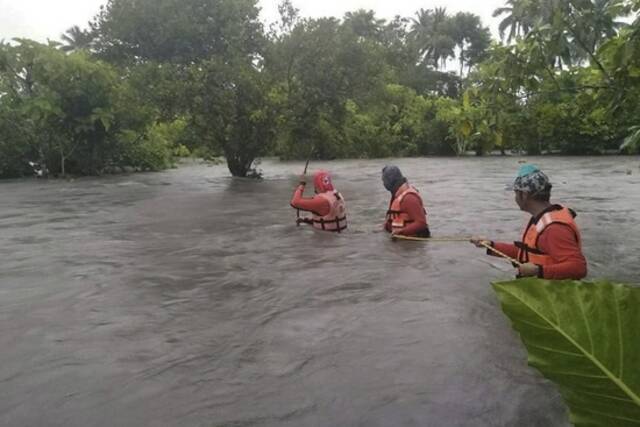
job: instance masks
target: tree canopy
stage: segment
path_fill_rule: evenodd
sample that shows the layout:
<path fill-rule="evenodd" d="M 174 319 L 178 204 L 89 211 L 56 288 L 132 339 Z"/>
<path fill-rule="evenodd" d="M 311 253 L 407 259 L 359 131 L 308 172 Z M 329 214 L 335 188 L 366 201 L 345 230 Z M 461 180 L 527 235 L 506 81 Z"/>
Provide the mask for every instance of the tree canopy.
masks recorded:
<path fill-rule="evenodd" d="M 620 150 L 631 153 L 640 151 L 640 0 L 509 0 L 493 14 L 500 17 L 500 40 L 495 40 L 478 16 L 463 11 L 452 15 L 444 8 L 420 9 L 411 16 L 384 20 L 372 10 L 353 10 L 340 18 L 303 18 L 290 0 L 280 2 L 280 18 L 267 29 L 262 26 L 256 0 L 109 0 L 85 27 L 74 26 L 62 35 L 60 43 L 41 44 L 26 39 L 0 43 L 0 177 L 30 174 L 29 161 L 45 165 L 52 174 L 99 174 L 123 168 L 158 169 L 171 165 L 175 155 L 224 156 L 233 175 L 242 176 L 254 173 L 256 158 L 267 155 L 304 159 L 312 149 L 317 158 L 405 156 L 503 152 L 594 154 Z"/>

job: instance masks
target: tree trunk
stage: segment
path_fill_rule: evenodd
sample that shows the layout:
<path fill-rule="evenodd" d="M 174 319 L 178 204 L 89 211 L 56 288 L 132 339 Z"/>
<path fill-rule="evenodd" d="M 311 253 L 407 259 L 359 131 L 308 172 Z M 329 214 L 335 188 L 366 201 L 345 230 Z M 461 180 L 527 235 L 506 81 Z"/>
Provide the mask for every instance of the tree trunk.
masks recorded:
<path fill-rule="evenodd" d="M 61 163 L 61 176 L 64 178 L 66 174 L 65 173 L 65 162 L 66 160 L 63 149 L 60 149 Z"/>
<path fill-rule="evenodd" d="M 463 155 L 466 151 L 466 141 L 465 139 L 460 137 L 456 137 L 456 155 L 459 156 Z"/>
<path fill-rule="evenodd" d="M 462 92 L 463 81 L 463 77 L 464 57 L 464 50 L 463 46 L 461 46 L 460 57 L 460 84 L 461 90 Z"/>
<path fill-rule="evenodd" d="M 231 155 L 227 155 L 227 164 L 228 168 L 232 175 L 236 177 L 246 177 L 250 169 L 250 167 L 253 162 L 249 162 L 249 166 L 244 162 L 242 160 Z"/>

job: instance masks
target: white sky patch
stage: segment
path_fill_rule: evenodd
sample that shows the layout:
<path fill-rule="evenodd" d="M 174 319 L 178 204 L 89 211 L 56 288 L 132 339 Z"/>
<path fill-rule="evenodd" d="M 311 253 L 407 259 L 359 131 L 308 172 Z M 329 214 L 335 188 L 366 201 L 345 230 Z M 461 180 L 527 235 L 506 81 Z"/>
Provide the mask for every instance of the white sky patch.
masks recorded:
<path fill-rule="evenodd" d="M 100 5 L 105 4 L 107 0 L 0 0 L 0 39 L 10 40 L 15 37 L 29 38 L 43 42 L 47 39 L 59 40 L 61 34 L 75 24 L 85 28 L 88 22 L 98 11 Z M 346 12 L 361 9 L 374 10 L 378 18 L 391 19 L 396 15 L 411 17 L 421 8 L 427 9 L 440 6 L 446 7 L 449 12 L 467 11 L 480 15 L 484 24 L 490 26 L 496 37 L 499 19 L 490 17 L 494 10 L 504 4 L 504 0 L 452 0 L 448 1 L 424 0 L 293 0 L 293 4 L 300 10 L 302 16 L 313 17 L 334 16 L 340 19 Z M 278 19 L 277 7 L 279 0 L 260 0 L 258 4 L 262 9 L 262 19 L 266 24 Z"/>
<path fill-rule="evenodd" d="M 98 11 L 100 5 L 107 1 L 98 0 L 0 0 L 0 39 L 8 40 L 17 37 L 28 38 L 43 42 L 47 39 L 59 40 L 61 34 L 74 25 L 78 25 L 82 27 L 87 27 L 87 23 Z"/>

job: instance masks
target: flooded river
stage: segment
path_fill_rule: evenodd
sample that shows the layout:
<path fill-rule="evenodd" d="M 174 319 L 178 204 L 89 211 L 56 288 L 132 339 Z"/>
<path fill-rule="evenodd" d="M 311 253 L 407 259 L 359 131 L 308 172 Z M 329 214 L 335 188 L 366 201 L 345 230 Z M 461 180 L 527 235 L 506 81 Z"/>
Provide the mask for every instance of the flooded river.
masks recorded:
<path fill-rule="evenodd" d="M 225 166 L 189 164 L 167 172 L 63 181 L 12 181 L 0 183 L 0 426 L 435 426 L 567 426 L 566 408 L 554 387 L 526 364 L 526 352 L 502 312 L 489 282 L 513 277 L 511 266 L 466 243 L 391 242 L 380 230 L 390 195 L 383 189 L 379 172 L 386 163 L 396 163 L 426 199 L 433 234 L 442 236 L 478 234 L 507 241 L 516 239 L 526 218 L 504 188 L 519 167 L 517 157 L 500 158 L 367 160 L 311 163 L 310 169 L 329 168 L 348 205 L 349 231 L 341 235 L 325 235 L 295 224 L 295 212 L 288 204 L 303 163 L 265 161 L 263 182 L 230 178 Z M 638 158 L 534 158 L 554 182 L 553 199 L 577 210 L 592 278 L 603 277 L 630 282 L 640 282 L 640 171 Z"/>

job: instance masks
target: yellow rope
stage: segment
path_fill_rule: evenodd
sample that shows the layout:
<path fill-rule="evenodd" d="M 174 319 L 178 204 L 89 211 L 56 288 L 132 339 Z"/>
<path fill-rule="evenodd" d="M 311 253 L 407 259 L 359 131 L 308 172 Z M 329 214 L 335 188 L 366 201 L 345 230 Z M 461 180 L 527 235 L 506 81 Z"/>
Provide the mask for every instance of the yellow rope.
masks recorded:
<path fill-rule="evenodd" d="M 422 241 L 423 242 L 469 242 L 471 237 L 429 237 L 431 238 L 409 236 L 399 235 L 391 235 L 392 240 Z M 498 250 L 489 244 L 485 242 L 480 242 L 481 245 L 490 251 L 507 260 L 518 266 L 522 266 L 522 263 Z"/>
<path fill-rule="evenodd" d="M 518 266 L 520 266 L 523 264 L 516 260 L 516 259 L 512 258 L 500 251 L 495 248 L 488 243 L 482 241 L 479 243 L 490 251 L 493 252 L 501 257 L 506 259 L 510 261 L 514 264 Z"/>
<path fill-rule="evenodd" d="M 391 235 L 392 240 L 405 240 L 412 241 L 435 242 L 467 242 L 471 239 L 468 237 L 429 237 L 431 238 L 409 236 L 399 235 Z"/>

